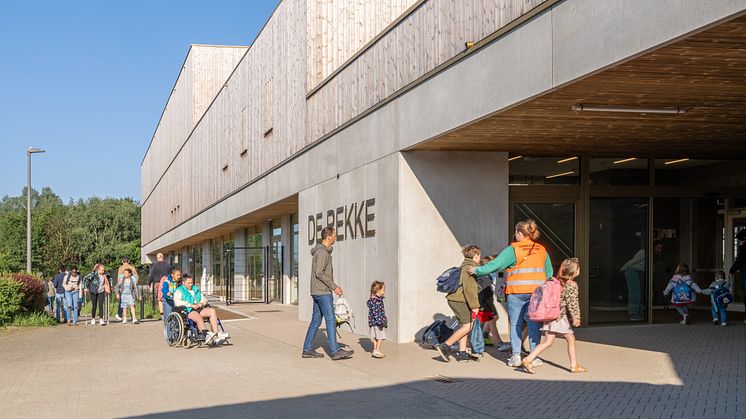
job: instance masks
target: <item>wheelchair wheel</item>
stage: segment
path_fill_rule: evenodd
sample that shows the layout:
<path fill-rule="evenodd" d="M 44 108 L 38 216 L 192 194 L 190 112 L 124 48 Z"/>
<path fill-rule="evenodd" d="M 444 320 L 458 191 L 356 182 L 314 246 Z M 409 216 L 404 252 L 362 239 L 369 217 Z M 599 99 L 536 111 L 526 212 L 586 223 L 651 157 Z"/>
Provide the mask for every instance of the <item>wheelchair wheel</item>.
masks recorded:
<path fill-rule="evenodd" d="M 180 314 L 173 312 L 172 311 L 166 319 L 164 327 L 165 337 L 168 344 L 172 347 L 181 344 L 185 337 L 185 327 L 184 322 Z"/>

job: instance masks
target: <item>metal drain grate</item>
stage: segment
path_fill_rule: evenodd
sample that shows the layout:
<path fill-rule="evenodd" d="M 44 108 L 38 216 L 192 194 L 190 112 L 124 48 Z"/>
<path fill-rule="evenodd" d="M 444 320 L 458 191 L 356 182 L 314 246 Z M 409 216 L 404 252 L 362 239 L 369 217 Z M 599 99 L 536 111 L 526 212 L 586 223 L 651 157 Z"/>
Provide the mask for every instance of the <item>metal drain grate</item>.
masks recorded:
<path fill-rule="evenodd" d="M 452 378 L 440 375 L 437 375 L 430 378 L 431 381 L 437 382 L 445 384 L 452 384 L 458 382 L 459 380 Z"/>

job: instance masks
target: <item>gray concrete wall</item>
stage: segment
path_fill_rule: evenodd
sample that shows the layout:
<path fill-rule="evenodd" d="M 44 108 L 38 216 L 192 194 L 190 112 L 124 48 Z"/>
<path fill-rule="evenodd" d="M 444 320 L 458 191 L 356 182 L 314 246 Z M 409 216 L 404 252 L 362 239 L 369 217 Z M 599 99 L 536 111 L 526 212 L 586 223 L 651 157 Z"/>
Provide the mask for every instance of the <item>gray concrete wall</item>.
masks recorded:
<path fill-rule="evenodd" d="M 311 315 L 310 281 L 311 271 L 311 250 L 316 243 L 308 244 L 314 237 L 313 226 L 309 225 L 309 217 L 322 212 L 322 223 L 326 226 L 327 210 L 335 210 L 340 207 L 358 205 L 368 199 L 375 198 L 375 206 L 371 208 L 370 213 L 375 213 L 375 219 L 368 224 L 369 229 L 375 229 L 375 236 L 362 237 L 360 226 L 353 240 L 351 232 L 342 227 L 337 232 L 345 235 L 344 240 L 339 239 L 333 250 L 334 270 L 336 281 L 344 290 L 344 294 L 355 314 L 354 331 L 359 334 L 367 334 L 367 302 L 371 283 L 376 280 L 385 282 L 387 286 L 386 311 L 390 319 L 396 319 L 398 310 L 398 236 L 399 232 L 398 217 L 398 155 L 394 154 L 383 158 L 301 192 L 299 198 L 299 313 L 301 319 L 309 320 Z M 393 338 L 397 333 L 398 323 L 392 320 L 389 332 Z"/>
<path fill-rule="evenodd" d="M 445 300 L 445 295 L 436 291 L 435 280 L 443 271 L 462 262 L 461 248 L 469 243 L 481 247 L 485 255 L 496 253 L 506 245 L 508 212 L 508 196 L 507 155 L 502 153 L 456 152 L 409 152 L 401 154 L 399 186 L 399 221 L 400 237 L 398 249 L 400 255 L 399 274 L 399 290 L 400 300 L 398 342 L 408 342 L 420 337 L 422 329 L 434 320 L 453 315 Z"/>

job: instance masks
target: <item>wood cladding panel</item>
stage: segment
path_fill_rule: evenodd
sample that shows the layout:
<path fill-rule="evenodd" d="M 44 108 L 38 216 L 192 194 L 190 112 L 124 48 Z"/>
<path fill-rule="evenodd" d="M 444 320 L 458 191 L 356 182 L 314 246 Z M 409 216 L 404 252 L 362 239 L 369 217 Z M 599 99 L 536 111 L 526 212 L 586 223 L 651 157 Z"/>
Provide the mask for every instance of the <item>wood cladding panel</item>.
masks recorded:
<path fill-rule="evenodd" d="M 387 98 L 465 50 L 465 42 L 481 40 L 538 6 L 547 0 L 429 0 L 420 6 L 317 90 L 308 99 L 308 109 L 309 121 L 307 133 L 310 142 L 320 138 Z M 309 41 L 309 52 L 320 50 Z M 328 60 L 322 48 L 321 61 Z"/>
<path fill-rule="evenodd" d="M 149 195 L 207 108 L 245 51 L 248 47 L 236 47 L 192 45 L 189 51 L 167 103 L 141 167 L 141 195 L 144 199 Z"/>
<path fill-rule="evenodd" d="M 636 156 L 746 159 L 746 17 L 741 17 L 657 50 L 528 102 L 461 128 L 416 147 L 421 150 L 474 150 L 507 151 L 516 154 L 557 155 L 591 154 L 601 156 L 626 156 L 634 149 Z M 597 112 L 572 112 L 573 104 L 610 105 L 628 107 L 692 107 L 687 113 L 678 115 L 601 113 Z"/>
<path fill-rule="evenodd" d="M 308 36 L 307 55 L 314 58 L 308 60 L 308 74 L 307 83 L 308 89 L 312 89 L 332 73 L 389 25 L 419 0 L 307 0 L 307 32 Z"/>
<path fill-rule="evenodd" d="M 306 65 L 306 41 L 304 29 L 306 24 L 305 0 L 284 0 L 279 6 L 242 60 L 201 119 L 166 173 L 142 206 L 142 243 L 146 244 L 270 170 L 306 145 L 305 125 Z M 270 111 L 273 127 L 271 136 L 264 137 L 263 125 L 266 105 L 273 107 Z M 265 88 L 266 82 L 271 79 L 271 88 Z M 172 207 L 180 207 L 175 213 L 171 213 Z M 240 155 L 248 147 L 248 153 Z"/>

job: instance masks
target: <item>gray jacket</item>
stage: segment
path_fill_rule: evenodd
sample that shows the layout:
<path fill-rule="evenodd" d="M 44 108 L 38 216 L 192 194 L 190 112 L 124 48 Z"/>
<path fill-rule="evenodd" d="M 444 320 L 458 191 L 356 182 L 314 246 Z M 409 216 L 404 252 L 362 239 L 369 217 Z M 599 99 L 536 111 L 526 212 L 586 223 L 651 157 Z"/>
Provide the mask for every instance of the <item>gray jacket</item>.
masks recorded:
<path fill-rule="evenodd" d="M 338 286 L 334 281 L 332 261 L 332 248 L 319 244 L 311 250 L 312 258 L 312 269 L 310 287 L 310 295 L 324 295 L 334 291 Z"/>

